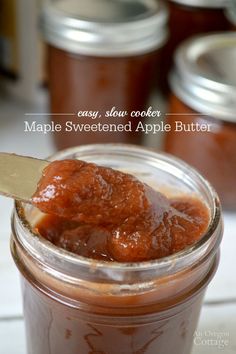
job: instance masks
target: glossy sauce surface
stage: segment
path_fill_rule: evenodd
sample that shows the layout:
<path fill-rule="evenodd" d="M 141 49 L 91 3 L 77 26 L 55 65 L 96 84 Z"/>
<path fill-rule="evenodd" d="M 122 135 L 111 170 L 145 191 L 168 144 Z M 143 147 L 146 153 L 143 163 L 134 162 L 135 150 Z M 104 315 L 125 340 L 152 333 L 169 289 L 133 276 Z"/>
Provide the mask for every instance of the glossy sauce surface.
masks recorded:
<path fill-rule="evenodd" d="M 46 214 L 36 226 L 37 231 L 44 237 L 57 246 L 82 256 L 101 260 L 125 262 L 145 261 L 164 257 L 184 249 L 199 240 L 207 229 L 209 222 L 209 212 L 204 203 L 196 198 L 185 196 L 174 199 L 169 199 L 162 194 L 143 183 L 131 175 L 108 168 L 77 160 L 54 161 L 45 169 L 37 191 L 32 198 L 33 204 Z"/>

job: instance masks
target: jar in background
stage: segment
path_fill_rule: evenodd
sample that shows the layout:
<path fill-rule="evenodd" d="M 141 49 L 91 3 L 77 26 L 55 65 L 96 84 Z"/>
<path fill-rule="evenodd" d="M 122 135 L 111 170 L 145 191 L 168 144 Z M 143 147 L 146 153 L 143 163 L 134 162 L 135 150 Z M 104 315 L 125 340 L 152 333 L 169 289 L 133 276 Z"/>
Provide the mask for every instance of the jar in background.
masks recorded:
<path fill-rule="evenodd" d="M 141 143 L 141 136 L 134 131 L 141 118 L 130 117 L 131 111 L 144 111 L 147 107 L 157 72 L 160 49 L 166 40 L 167 34 L 167 12 L 165 7 L 161 2 L 154 0 L 126 0 L 84 0 L 79 2 L 75 0 L 57 0 L 55 1 L 48 1 L 44 4 L 41 21 L 41 26 L 44 37 L 48 45 L 48 69 L 51 111 L 53 121 L 63 126 L 62 131 L 54 134 L 55 141 L 58 148 L 90 143 L 118 142 Z M 83 125 L 84 130 L 80 131 L 65 132 L 65 121 L 70 121 L 76 125 Z M 126 112 L 124 116 L 111 116 L 111 109 Z M 96 117 L 85 117 L 91 111 L 98 112 Z M 104 124 L 113 124 L 113 127 L 104 127 Z M 81 116 L 76 116 L 79 111 Z M 127 125 L 125 129 L 121 127 Z"/>
<path fill-rule="evenodd" d="M 228 18 L 232 25 L 232 30 L 236 30 L 236 0 L 230 0 L 227 8 L 227 12 L 226 13 Z"/>
<path fill-rule="evenodd" d="M 132 263 L 105 262 L 81 257 L 58 248 L 34 232 L 34 226 L 40 219 L 39 211 L 29 205 L 25 205 L 17 202 L 12 221 L 12 253 L 21 274 L 27 340 L 28 354 L 89 354 L 93 353 L 124 354 L 140 353 L 151 354 L 186 354 L 190 353 L 204 292 L 217 267 L 220 241 L 222 236 L 222 227 L 221 212 L 217 196 L 210 186 L 198 173 L 183 162 L 172 157 L 129 145 L 101 144 L 69 149 L 54 155 L 52 159 L 79 159 L 128 171 L 152 186 L 167 191 L 171 195 L 195 194 L 205 202 L 210 212 L 210 222 L 206 234 L 194 245 L 185 250 L 165 258 L 146 262 Z"/>
<path fill-rule="evenodd" d="M 163 53 L 162 63 L 161 81 L 160 85 L 165 94 L 169 92 L 168 76 L 173 63 L 174 52 L 181 43 L 188 38 L 194 35 L 216 31 L 230 30 L 230 24 L 225 14 L 225 11 L 227 0 L 166 0 L 169 7 L 169 25 L 170 33 L 168 41 L 164 48 Z"/>
<path fill-rule="evenodd" d="M 165 150 L 181 158 L 198 169 L 215 187 L 225 208 L 231 210 L 236 210 L 236 191 L 235 187 L 236 175 L 236 69 L 235 65 L 236 59 L 236 33 L 230 32 L 196 37 L 187 41 L 177 51 L 175 59 L 175 68 L 170 79 L 172 94 L 170 101 L 169 114 L 167 119 L 172 128 L 165 138 Z"/>

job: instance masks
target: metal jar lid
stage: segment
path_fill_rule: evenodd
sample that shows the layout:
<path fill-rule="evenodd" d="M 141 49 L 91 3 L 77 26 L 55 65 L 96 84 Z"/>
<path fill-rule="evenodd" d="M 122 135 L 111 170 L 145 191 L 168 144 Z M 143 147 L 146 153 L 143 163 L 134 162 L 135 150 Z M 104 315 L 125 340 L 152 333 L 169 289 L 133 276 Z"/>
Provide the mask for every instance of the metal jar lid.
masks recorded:
<path fill-rule="evenodd" d="M 210 8 L 225 8 L 229 0 L 169 0 L 171 1 L 179 4 L 184 5 L 191 7 L 195 7 Z"/>
<path fill-rule="evenodd" d="M 232 24 L 236 25 L 236 0 L 230 0 L 229 5 L 228 5 L 226 13 L 229 20 Z"/>
<path fill-rule="evenodd" d="M 236 32 L 223 32 L 221 33 L 198 36 L 188 40 L 180 46 L 175 55 L 175 68 L 170 77 L 170 84 L 175 95 L 191 108 L 200 113 L 210 115 L 216 118 L 229 121 L 236 122 Z"/>
<path fill-rule="evenodd" d="M 46 41 L 52 45 L 59 48 L 70 52 L 87 55 L 102 56 L 125 56 L 149 52 L 161 46 L 165 41 L 167 37 L 167 22 L 168 16 L 166 8 L 162 3 L 156 0 L 67 0 L 45 0 L 41 17 L 41 28 Z"/>

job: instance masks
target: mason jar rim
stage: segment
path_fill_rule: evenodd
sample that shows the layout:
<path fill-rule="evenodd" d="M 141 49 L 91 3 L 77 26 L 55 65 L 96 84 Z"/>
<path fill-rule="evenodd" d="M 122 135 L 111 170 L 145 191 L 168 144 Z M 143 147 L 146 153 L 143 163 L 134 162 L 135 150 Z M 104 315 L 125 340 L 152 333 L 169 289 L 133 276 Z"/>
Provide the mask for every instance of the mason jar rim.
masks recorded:
<path fill-rule="evenodd" d="M 170 1 L 181 5 L 185 5 L 189 7 L 196 7 L 218 9 L 225 9 L 227 5 L 229 2 L 229 0 L 170 0 Z"/>
<path fill-rule="evenodd" d="M 232 57 L 236 52 L 236 32 L 213 32 L 215 33 L 197 35 L 183 42 L 176 51 L 174 60 L 175 62 L 174 68 L 170 74 L 169 79 L 170 85 L 172 90 L 176 96 L 189 106 L 198 112 L 218 119 L 230 122 L 235 123 L 236 119 L 235 113 L 236 103 L 235 101 L 236 89 L 235 75 L 232 74 Z M 212 66 L 205 68 L 205 63 Z"/>
<path fill-rule="evenodd" d="M 48 253 L 51 259 L 63 259 L 63 264 L 67 262 L 74 266 L 80 266 L 91 269 L 102 270 L 109 275 L 111 271 L 124 273 L 131 272 L 151 271 L 155 270 L 160 272 L 156 275 L 168 275 L 175 267 L 175 272 L 185 269 L 202 259 L 208 256 L 212 252 L 216 252 L 221 241 L 221 237 L 216 237 L 212 241 L 212 235 L 216 233 L 220 224 L 221 216 L 221 209 L 219 200 L 217 194 L 208 182 L 195 170 L 181 160 L 164 153 L 158 153 L 146 148 L 141 148 L 133 145 L 117 144 L 97 144 L 93 145 L 87 145 L 79 147 L 75 147 L 64 150 L 53 155 L 53 159 L 67 158 L 64 155 L 88 153 L 95 150 L 97 154 L 100 149 L 105 149 L 113 153 L 118 150 L 123 154 L 128 151 L 136 156 L 148 157 L 157 160 L 157 158 L 164 163 L 168 164 L 172 167 L 179 168 L 189 176 L 195 176 L 209 193 L 213 203 L 211 219 L 207 230 L 200 240 L 193 245 L 188 247 L 182 251 L 166 257 L 149 261 L 128 263 L 112 262 L 91 259 L 80 256 L 59 248 L 54 245 L 35 232 L 24 216 L 24 204 L 18 201 L 15 202 L 15 211 L 13 215 L 13 229 L 15 229 L 16 223 L 20 226 L 22 231 L 27 237 L 27 242 L 24 238 L 20 240 L 24 247 L 36 260 L 40 255 Z M 187 263 L 184 268 L 182 262 Z"/>
<path fill-rule="evenodd" d="M 56 6 L 47 0 L 42 7 L 40 19 L 40 27 L 46 42 L 55 47 L 75 54 L 99 57 L 123 57 L 148 53 L 156 50 L 163 46 L 168 36 L 167 24 L 168 16 L 168 12 L 164 3 L 151 0 L 147 1 L 140 0 L 143 6 L 144 13 L 130 16 L 128 19 L 120 17 L 118 21 L 113 21 L 108 17 L 106 21 L 91 15 L 86 17 L 80 16 L 69 12 L 58 10 Z M 126 8 L 128 1 L 119 3 Z M 117 6 L 119 2 L 113 2 L 113 7 Z M 122 13 L 127 13 L 126 9 L 124 8 Z M 116 13 L 114 7 L 113 11 Z M 131 1 L 130 3 L 136 4 Z"/>

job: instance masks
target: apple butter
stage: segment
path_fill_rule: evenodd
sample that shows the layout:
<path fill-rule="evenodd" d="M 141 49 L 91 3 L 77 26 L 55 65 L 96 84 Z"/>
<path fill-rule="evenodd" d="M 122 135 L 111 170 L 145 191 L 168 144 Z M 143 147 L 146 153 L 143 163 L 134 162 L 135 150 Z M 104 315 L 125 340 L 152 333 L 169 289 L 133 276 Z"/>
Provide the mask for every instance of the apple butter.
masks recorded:
<path fill-rule="evenodd" d="M 168 76 L 174 63 L 174 52 L 183 41 L 195 35 L 212 32 L 230 30 L 230 23 L 225 14 L 225 12 L 227 1 L 223 0 L 166 0 L 169 8 L 169 25 L 170 33 L 168 41 L 163 49 L 161 65 L 162 66 L 161 77 L 161 82 L 160 84 L 166 94 L 169 91 Z"/>
<path fill-rule="evenodd" d="M 209 223 L 209 213 L 207 207 L 199 200 L 185 197 L 172 200 L 141 182 L 131 175 L 78 160 L 54 161 L 45 169 L 37 190 L 32 199 L 35 206 L 49 215 L 42 219 L 36 227 L 39 233 L 58 246 L 83 256 L 114 261 L 131 262 L 144 261 L 164 257 L 179 251 L 199 240 L 206 230 Z"/>
<path fill-rule="evenodd" d="M 61 126 L 61 131 L 53 133 L 57 149 L 91 143 L 117 142 L 141 144 L 142 135 L 135 130 L 141 118 L 134 118 L 130 115 L 135 111 L 143 112 L 147 109 L 152 92 L 159 65 L 160 50 L 167 38 L 167 9 L 160 1 L 130 0 L 126 1 L 118 0 L 84 0 L 79 2 L 75 0 L 58 0 L 44 5 L 41 18 L 41 27 L 45 40 L 48 45 L 48 76 L 52 121 Z M 95 129 L 97 124 L 113 124 L 115 128 L 105 127 L 101 130 Z M 74 129 L 72 124 L 76 126 L 81 125 L 81 129 Z M 119 113 L 116 115 L 108 113 L 114 110 Z M 71 122 L 69 127 L 65 126 L 67 121 Z"/>
<path fill-rule="evenodd" d="M 236 45 L 236 34 L 232 32 L 203 36 L 187 42 L 177 52 L 175 69 L 170 80 L 173 94 L 170 100 L 169 113 L 167 120 L 171 125 L 171 130 L 166 134 L 165 143 L 165 150 L 181 158 L 198 169 L 216 188 L 225 209 L 236 210 L 236 191 L 234 186 L 236 177 L 236 77 L 235 65 Z M 196 131 L 187 128 L 192 124 L 209 127 L 204 131 Z M 183 129 L 178 129 L 177 122 L 181 122 Z"/>
<path fill-rule="evenodd" d="M 12 221 L 12 254 L 21 273 L 28 354 L 96 354 L 138 354 L 190 354 L 204 292 L 217 267 L 222 230 L 221 210 L 217 195 L 207 182 L 194 170 L 183 162 L 170 156 L 129 145 L 102 144 L 79 147 L 57 153 L 44 172 L 37 191 L 32 199 L 35 205 L 48 214 L 43 213 L 33 206 L 17 202 Z"/>

